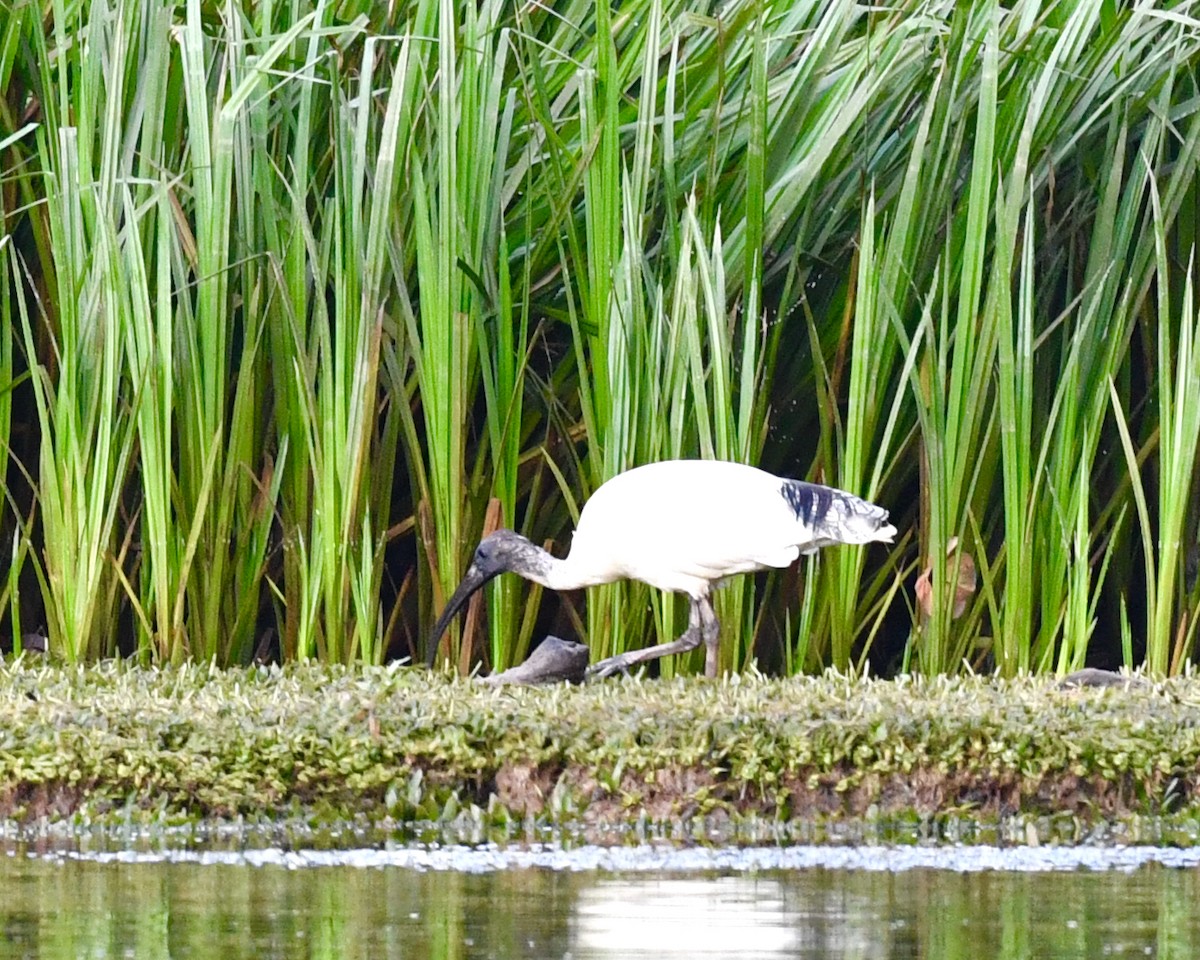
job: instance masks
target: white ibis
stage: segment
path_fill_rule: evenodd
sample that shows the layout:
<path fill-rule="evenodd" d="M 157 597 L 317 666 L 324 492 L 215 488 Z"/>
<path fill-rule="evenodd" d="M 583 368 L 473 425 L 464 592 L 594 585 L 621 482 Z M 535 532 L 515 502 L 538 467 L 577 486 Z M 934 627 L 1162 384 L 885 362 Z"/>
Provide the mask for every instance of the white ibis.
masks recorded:
<path fill-rule="evenodd" d="M 786 568 L 801 554 L 810 554 L 827 545 L 892 541 L 897 531 L 888 521 L 887 510 L 851 494 L 825 486 L 780 477 L 744 464 L 718 461 L 673 460 L 636 467 L 604 483 L 585 504 L 566 559 L 558 559 L 512 530 L 499 530 L 482 540 L 462 581 L 446 605 L 430 634 L 428 663 L 432 666 L 443 630 L 475 591 L 502 572 L 511 572 L 556 591 L 574 589 L 633 578 L 665 591 L 686 593 L 691 599 L 688 629 L 674 641 L 613 656 L 590 667 L 588 677 L 604 677 L 646 661 L 706 645 L 706 676 L 716 676 L 719 628 L 710 599 L 713 586 L 729 576 L 769 568 Z"/>

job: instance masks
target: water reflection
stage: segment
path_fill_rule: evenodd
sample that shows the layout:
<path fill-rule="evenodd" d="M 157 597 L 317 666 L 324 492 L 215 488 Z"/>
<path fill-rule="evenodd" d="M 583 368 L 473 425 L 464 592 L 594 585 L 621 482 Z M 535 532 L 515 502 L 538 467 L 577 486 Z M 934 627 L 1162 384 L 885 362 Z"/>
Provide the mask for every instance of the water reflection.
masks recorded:
<path fill-rule="evenodd" d="M 769 958 L 794 956 L 800 939 L 799 926 L 789 921 L 783 884 L 779 880 L 727 877 L 714 879 L 636 880 L 598 880 L 594 885 L 580 890 L 571 917 L 572 954 L 621 957 L 675 957 L 738 956 L 744 958 Z"/>
<path fill-rule="evenodd" d="M 1197 874 L 1150 867 L 1137 874 L 959 874 L 927 870 L 904 874 L 815 872 L 782 877 L 657 880 L 600 880 L 580 891 L 572 919 L 572 956 L 594 958 L 642 957 L 851 958 L 858 960 L 905 960 L 928 957 L 1011 960 L 1145 956 L 1191 960 L 1200 955 L 1200 925 L 1194 912 Z"/>
<path fill-rule="evenodd" d="M 1036 873 L 963 873 L 926 869 L 897 873 L 834 869 L 769 870 L 749 873 L 625 874 L 517 869 L 475 874 L 397 868 L 245 866 L 184 863 L 125 863 L 31 857 L 18 854 L 0 857 L 0 956 L 39 958 L 352 958 L 369 957 L 459 960 L 549 957 L 600 960 L 647 957 L 830 958 L 893 960 L 939 957 L 948 960 L 1087 960 L 1107 956 L 1154 956 L 1164 960 L 1191 960 L 1200 955 L 1200 872 L 1151 866 L 1131 871 Z"/>

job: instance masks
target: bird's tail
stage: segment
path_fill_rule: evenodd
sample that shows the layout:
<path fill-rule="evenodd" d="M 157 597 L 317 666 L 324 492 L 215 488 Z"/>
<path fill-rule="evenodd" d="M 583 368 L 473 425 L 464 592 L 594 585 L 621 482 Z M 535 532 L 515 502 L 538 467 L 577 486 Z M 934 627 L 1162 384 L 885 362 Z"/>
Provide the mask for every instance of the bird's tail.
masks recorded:
<path fill-rule="evenodd" d="M 784 497 L 795 512 L 797 519 L 810 528 L 818 545 L 838 543 L 859 544 L 877 541 L 892 543 L 898 530 L 888 522 L 888 510 L 845 491 L 797 480 L 785 480 L 783 492 Z"/>

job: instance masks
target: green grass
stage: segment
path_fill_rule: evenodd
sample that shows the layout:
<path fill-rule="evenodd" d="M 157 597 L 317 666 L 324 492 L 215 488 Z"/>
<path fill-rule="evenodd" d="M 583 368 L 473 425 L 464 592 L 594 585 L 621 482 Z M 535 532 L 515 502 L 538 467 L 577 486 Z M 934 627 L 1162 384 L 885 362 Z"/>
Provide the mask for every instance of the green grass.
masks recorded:
<path fill-rule="evenodd" d="M 1154 674 L 1178 673 L 1194 656 L 1198 603 L 1195 245 L 1200 154 L 1195 0 L 1163 8 L 1068 0 L 1047 4 L 907 0 L 887 8 L 836 0 L 783 5 L 741 0 L 713 9 L 669 0 L 524 6 L 439 2 L 236 4 L 116 0 L 50 6 L 8 0 L 0 23 L 0 454 L 4 457 L 2 635 L 43 628 L 56 655 L 69 661 L 135 653 L 145 662 L 245 664 L 256 656 L 370 663 L 424 653 L 425 634 L 484 531 L 507 525 L 562 554 L 586 495 L 622 469 L 666 457 L 720 457 L 842 486 L 888 506 L 901 532 L 895 549 L 832 549 L 790 571 L 743 579 L 717 594 L 725 672 L 757 662 L 772 670 L 1067 671 L 1087 662 L 1143 664 Z M 635 584 L 597 588 L 537 620 L 550 597 L 510 577 L 496 580 L 441 651 L 462 673 L 521 661 L 543 627 L 586 634 L 597 657 L 670 638 L 684 627 L 683 604 Z M 953 615 L 954 536 L 977 563 L 980 584 L 962 618 Z M 912 584 L 929 565 L 934 597 L 928 618 L 916 610 Z M 698 669 L 692 655 L 662 666 L 666 675 Z"/>
<path fill-rule="evenodd" d="M 0 813 L 12 820 L 60 819 L 80 825 L 190 823 L 241 816 L 253 824 L 290 817 L 398 827 L 413 821 L 450 822 L 460 815 L 496 827 L 529 817 L 567 825 L 674 822 L 707 814 L 786 825 L 850 818 L 911 820 L 949 814 L 987 826 L 1009 815 L 1074 815 L 1075 825 L 1161 814 L 1195 817 L 1200 734 L 1191 722 L 1199 696 L 1194 678 L 1126 689 L 1061 690 L 1050 678 L 940 678 L 879 681 L 837 675 L 769 680 L 755 673 L 717 683 L 687 679 L 502 690 L 405 669 L 309 664 L 221 671 L 201 664 L 146 670 L 113 662 L 93 667 L 57 668 L 24 662 L 0 667 Z"/>

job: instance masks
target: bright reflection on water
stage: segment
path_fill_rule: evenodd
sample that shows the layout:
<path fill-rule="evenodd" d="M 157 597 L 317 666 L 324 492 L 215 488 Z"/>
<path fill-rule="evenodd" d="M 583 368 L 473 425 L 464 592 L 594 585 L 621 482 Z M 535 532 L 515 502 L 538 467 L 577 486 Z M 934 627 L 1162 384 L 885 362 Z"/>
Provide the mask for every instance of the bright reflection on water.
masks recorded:
<path fill-rule="evenodd" d="M 1108 956 L 1192 960 L 1200 956 L 1200 870 L 1151 864 L 1134 869 L 962 872 L 924 867 L 900 870 L 805 867 L 740 871 L 559 870 L 526 868 L 465 872 L 396 866 L 293 866 L 270 863 L 85 859 L 62 855 L 36 856 L 12 846 L 0 858 L 0 957 L 43 958 L 376 958 L 623 958 L 807 958 L 997 960 L 1090 960 Z"/>
<path fill-rule="evenodd" d="M 724 877 L 707 879 L 629 880 L 599 879 L 593 886 L 581 890 L 573 911 L 571 944 L 572 955 L 624 957 L 692 956 L 787 957 L 796 956 L 802 944 L 800 926 L 788 916 L 784 884 L 774 879 Z"/>

